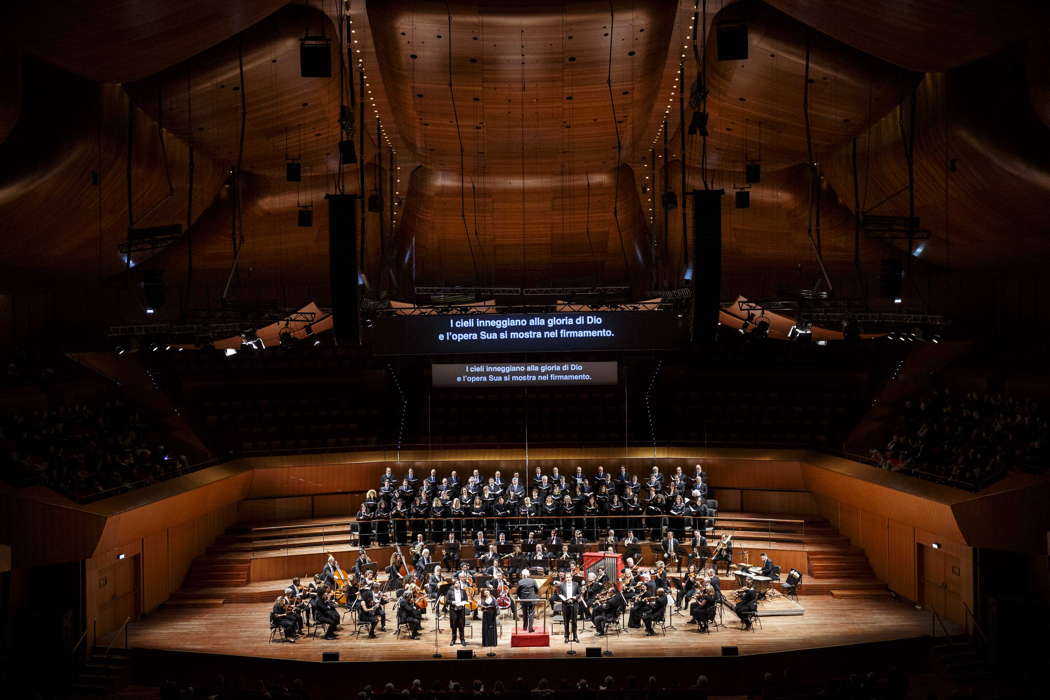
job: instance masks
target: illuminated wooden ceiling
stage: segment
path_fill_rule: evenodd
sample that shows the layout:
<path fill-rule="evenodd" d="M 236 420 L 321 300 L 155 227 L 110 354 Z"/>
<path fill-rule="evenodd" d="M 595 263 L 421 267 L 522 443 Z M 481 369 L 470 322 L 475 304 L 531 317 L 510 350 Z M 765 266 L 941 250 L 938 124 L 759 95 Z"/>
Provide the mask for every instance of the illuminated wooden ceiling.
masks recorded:
<path fill-rule="evenodd" d="M 367 276 L 404 292 L 419 283 L 502 284 L 677 283 L 683 271 L 680 207 L 664 220 L 658 199 L 662 189 L 682 190 L 682 160 L 687 189 L 703 185 L 700 137 L 687 135 L 682 149 L 678 97 L 693 81 L 694 0 L 510 1 L 356 0 L 348 5 L 350 63 L 367 73 L 366 95 L 354 114 L 365 114 L 364 195 L 383 190 L 383 212 L 367 214 Z M 241 285 L 324 290 L 328 275 L 322 195 L 338 186 L 351 193 L 362 190 L 356 166 L 338 169 L 339 103 L 349 101 L 338 80 L 298 77 L 298 39 L 311 30 L 338 37 L 339 6 L 335 1 L 87 0 L 61 12 L 44 3 L 21 0 L 0 10 L 9 39 L 0 56 L 0 223 L 4 271 L 52 271 L 108 279 L 122 270 L 114 249 L 125 233 L 126 99 L 138 108 L 132 168 L 141 223 L 193 219 L 201 282 L 220 287 L 232 263 L 229 200 L 222 183 L 239 153 L 242 94 L 245 101 L 245 244 Z M 726 210 L 726 280 L 746 288 L 748 273 L 761 270 L 762 285 L 815 266 L 808 238 L 807 144 L 803 94 L 808 53 L 811 146 L 822 167 L 827 259 L 834 275 L 852 275 L 853 138 L 858 142 L 860 210 L 906 213 L 899 191 L 906 181 L 898 108 L 916 88 L 916 209 L 932 234 L 919 263 L 941 267 L 990 267 L 1050 253 L 1049 71 L 1045 46 L 1046 9 L 1035 1 L 748 0 L 710 2 L 696 29 L 698 44 L 706 28 L 710 126 L 705 162 L 707 182 L 733 192 L 749 159 L 763 163 L 748 211 Z M 749 23 L 751 56 L 745 61 L 716 61 L 713 25 L 726 18 Z M 308 177 L 302 186 L 283 180 L 288 155 L 302 159 Z M 197 171 L 193 211 L 186 210 L 187 153 L 192 145 Z M 296 211 L 304 202 L 316 205 L 314 228 L 295 227 Z M 862 252 L 869 267 L 892 248 L 866 241 Z M 155 264 L 183 265 L 180 251 L 158 255 Z M 666 118 L 670 180 L 665 182 L 662 125 Z M 95 170 L 102 190 L 90 189 Z"/>

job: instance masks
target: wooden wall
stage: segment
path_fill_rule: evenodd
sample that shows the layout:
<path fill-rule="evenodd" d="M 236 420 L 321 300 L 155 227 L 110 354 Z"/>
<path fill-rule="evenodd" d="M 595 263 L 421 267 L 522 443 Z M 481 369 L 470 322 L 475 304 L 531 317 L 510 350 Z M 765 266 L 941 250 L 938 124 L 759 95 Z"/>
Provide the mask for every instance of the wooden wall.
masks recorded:
<path fill-rule="evenodd" d="M 945 618 L 960 623 L 965 621 L 961 603 L 973 608 L 973 549 L 968 546 L 952 514 L 952 504 L 939 496 L 951 496 L 936 489 L 928 498 L 891 488 L 875 479 L 864 479 L 851 472 L 859 467 L 867 469 L 879 477 L 883 472 L 855 463 L 839 464 L 847 461 L 820 456 L 811 463 L 803 462 L 802 471 L 820 513 L 855 545 L 863 549 L 877 577 L 904 598 L 932 607 Z M 919 484 L 940 489 L 936 484 Z M 934 552 L 932 556 L 921 556 L 925 552 Z M 936 551 L 932 547 L 933 542 L 940 546 Z"/>

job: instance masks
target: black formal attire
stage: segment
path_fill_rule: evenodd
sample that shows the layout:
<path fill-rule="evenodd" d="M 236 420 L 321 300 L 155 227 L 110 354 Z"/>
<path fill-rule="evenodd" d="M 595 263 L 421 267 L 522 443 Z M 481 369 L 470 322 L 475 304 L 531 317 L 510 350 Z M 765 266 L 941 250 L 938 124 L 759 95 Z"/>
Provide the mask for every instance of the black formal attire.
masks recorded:
<path fill-rule="evenodd" d="M 620 618 L 622 614 L 625 604 L 625 600 L 622 594 L 618 592 L 613 594 L 608 602 L 593 611 L 592 618 L 595 627 L 596 633 L 600 636 L 605 634 L 605 629 L 607 624 Z"/>
<path fill-rule="evenodd" d="M 687 573 L 682 580 L 682 587 L 679 589 L 675 603 L 676 608 L 681 609 L 685 607 L 685 604 L 691 593 L 695 590 L 697 582 L 695 575 Z"/>
<path fill-rule="evenodd" d="M 662 540 L 663 545 L 662 549 L 665 561 L 669 561 L 674 557 L 676 557 L 679 544 L 678 538 L 666 539 Z"/>
<path fill-rule="evenodd" d="M 717 595 L 713 592 L 709 594 L 703 593 L 691 602 L 689 609 L 691 618 L 699 625 L 700 630 L 706 632 L 709 624 L 713 619 L 716 613 L 717 599 Z"/>
<path fill-rule="evenodd" d="M 466 590 L 460 589 L 457 585 L 453 585 L 446 594 L 446 607 L 449 617 L 449 622 L 452 634 L 451 644 L 455 644 L 458 635 L 461 644 L 466 645 L 464 634 L 466 615 L 466 604 L 469 598 Z"/>
<path fill-rule="evenodd" d="M 353 568 L 355 575 L 359 577 L 364 575 L 365 567 L 370 564 L 374 564 L 374 560 L 366 559 L 367 555 L 361 555 L 355 562 Z"/>
<path fill-rule="evenodd" d="M 370 546 L 372 539 L 372 520 L 374 515 L 371 509 L 366 506 L 368 505 L 363 503 L 356 516 L 360 546 L 365 547 Z"/>
<path fill-rule="evenodd" d="M 335 581 L 334 577 L 335 573 L 335 568 L 331 562 L 326 562 L 321 573 L 321 581 L 331 588 L 335 587 Z"/>
<path fill-rule="evenodd" d="M 395 505 L 390 514 L 390 526 L 392 537 L 392 542 L 398 544 L 407 543 L 407 538 L 409 509 L 403 505 Z"/>
<path fill-rule="evenodd" d="M 740 619 L 745 621 L 745 616 L 752 616 L 757 610 L 757 592 L 753 589 L 745 588 L 741 594 L 741 600 L 734 606 L 734 610 Z M 750 617 L 747 617 L 745 624 L 746 628 L 750 628 L 752 623 Z"/>
<path fill-rule="evenodd" d="M 459 568 L 459 563 L 461 558 L 460 553 L 461 546 L 458 542 L 452 541 L 446 541 L 443 546 L 443 563 L 446 569 L 453 571 Z"/>
<path fill-rule="evenodd" d="M 523 619 L 522 624 L 522 629 L 529 632 L 534 632 L 534 627 L 535 605 L 539 597 L 538 588 L 535 580 L 530 577 L 523 577 L 518 581 L 516 593 L 519 602 L 521 606 Z"/>
<path fill-rule="evenodd" d="M 410 525 L 413 537 L 418 534 L 424 533 L 426 524 L 426 519 L 429 513 L 429 508 L 425 501 L 411 505 L 410 510 L 410 514 L 412 518 Z"/>
<path fill-rule="evenodd" d="M 388 576 L 388 581 L 386 590 L 392 591 L 396 593 L 400 591 L 403 587 L 403 579 L 400 573 L 398 565 L 390 565 L 384 569 Z"/>
<path fill-rule="evenodd" d="M 721 552 L 714 556 L 713 560 L 716 564 L 715 568 L 717 569 L 717 562 L 726 562 L 726 570 L 729 571 L 733 561 L 733 547 L 732 542 L 730 542 L 724 546 Z"/>
<path fill-rule="evenodd" d="M 286 639 L 293 640 L 296 630 L 296 622 L 293 616 L 285 613 L 285 606 L 280 602 L 275 602 L 271 614 L 271 623 L 279 627 L 282 631 Z"/>
<path fill-rule="evenodd" d="M 445 506 L 439 506 L 430 508 L 430 518 L 429 522 L 430 536 L 432 542 L 438 543 L 444 540 L 446 536 L 446 523 L 445 519 L 447 512 Z"/>
<path fill-rule="evenodd" d="M 665 593 L 664 595 L 658 595 L 654 601 L 646 608 L 642 615 L 642 619 L 649 635 L 655 634 L 653 626 L 654 622 L 663 622 L 667 603 L 667 597 Z"/>
<path fill-rule="evenodd" d="M 421 627 L 421 618 L 422 612 L 415 604 L 413 600 L 409 597 L 402 596 L 399 600 L 398 605 L 398 624 L 407 624 L 411 632 L 411 638 L 417 638 Z"/>
<path fill-rule="evenodd" d="M 767 558 L 761 569 L 761 575 L 774 580 L 779 580 L 779 576 L 776 575 L 776 568 L 774 563 L 771 559 Z"/>
<path fill-rule="evenodd" d="M 564 632 L 564 640 L 568 643 L 570 636 L 570 627 L 571 629 L 571 635 L 574 641 L 578 641 L 577 632 L 577 608 L 579 601 L 580 585 L 570 580 L 571 581 L 563 582 L 558 586 L 558 595 L 562 605 L 562 612 Z"/>
<path fill-rule="evenodd" d="M 497 623 L 498 609 L 495 598 L 490 598 L 488 603 L 483 601 L 479 604 L 482 614 L 482 647 L 493 647 L 497 645 L 498 641 L 498 634 Z"/>
<path fill-rule="evenodd" d="M 364 623 L 370 623 L 369 632 L 369 638 L 375 638 L 375 629 L 382 615 L 382 606 L 378 605 L 378 601 L 373 591 L 369 588 L 364 588 L 359 592 L 360 604 L 358 614 L 358 621 Z"/>
<path fill-rule="evenodd" d="M 325 638 L 330 639 L 335 638 L 335 630 L 340 620 L 338 612 L 334 609 L 334 605 L 329 601 L 325 600 L 322 596 L 316 596 L 311 603 L 314 622 L 326 625 Z"/>

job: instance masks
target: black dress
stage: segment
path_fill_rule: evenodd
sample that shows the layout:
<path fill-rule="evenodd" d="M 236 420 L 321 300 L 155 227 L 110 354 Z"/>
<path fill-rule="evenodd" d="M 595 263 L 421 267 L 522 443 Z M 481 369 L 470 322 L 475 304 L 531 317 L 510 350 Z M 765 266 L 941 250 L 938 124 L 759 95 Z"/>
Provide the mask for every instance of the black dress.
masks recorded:
<path fill-rule="evenodd" d="M 482 611 L 482 647 L 488 647 L 497 646 L 498 635 L 497 628 L 497 621 L 498 609 L 495 598 L 491 598 L 491 603 L 481 602 L 480 607 Z"/>

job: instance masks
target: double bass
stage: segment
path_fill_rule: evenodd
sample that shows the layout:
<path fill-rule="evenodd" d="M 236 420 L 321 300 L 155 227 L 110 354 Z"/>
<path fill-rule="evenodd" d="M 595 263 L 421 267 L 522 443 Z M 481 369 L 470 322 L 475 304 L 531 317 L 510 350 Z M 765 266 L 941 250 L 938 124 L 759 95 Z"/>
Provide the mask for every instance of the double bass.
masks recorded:
<path fill-rule="evenodd" d="M 347 602 L 347 589 L 350 580 L 347 572 L 340 567 L 337 560 L 334 560 L 335 565 L 333 568 L 332 578 L 336 586 L 336 592 L 333 598 L 337 604 L 346 606 Z"/>
<path fill-rule="evenodd" d="M 399 572 L 403 579 L 411 579 L 420 592 L 414 598 L 414 605 L 421 610 L 426 610 L 428 606 L 428 602 L 424 585 L 425 583 L 414 567 L 410 575 L 406 561 L 400 549 L 400 545 L 395 543 L 395 549 L 400 563 Z"/>

